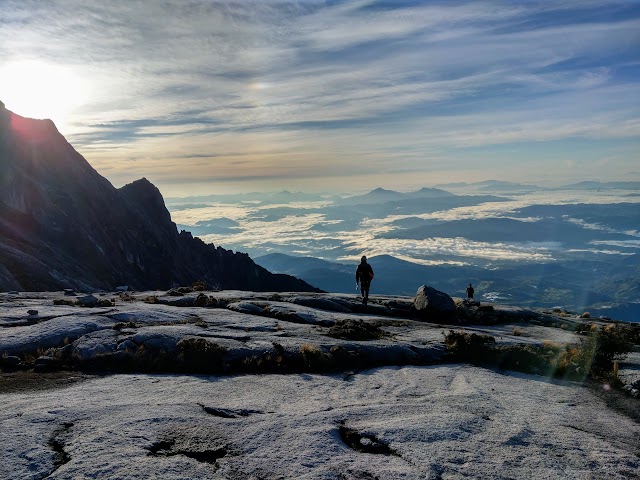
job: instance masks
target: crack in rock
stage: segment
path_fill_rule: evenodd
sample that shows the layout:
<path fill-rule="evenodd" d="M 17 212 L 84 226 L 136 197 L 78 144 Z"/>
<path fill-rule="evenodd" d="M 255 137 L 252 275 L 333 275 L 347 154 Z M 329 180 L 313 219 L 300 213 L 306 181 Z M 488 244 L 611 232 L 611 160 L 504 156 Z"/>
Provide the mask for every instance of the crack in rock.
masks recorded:
<path fill-rule="evenodd" d="M 342 440 L 348 447 L 359 452 L 365 453 L 400 456 L 399 454 L 392 449 L 388 445 L 377 438 L 373 435 L 368 434 L 364 434 L 346 426 L 344 421 L 341 421 L 339 425 L 339 433 Z"/>
<path fill-rule="evenodd" d="M 57 429 L 53 433 L 48 443 L 49 447 L 53 450 L 54 454 L 52 471 L 43 478 L 48 478 L 56 472 L 60 468 L 71 460 L 71 458 L 64 448 L 65 444 L 65 440 L 74 424 L 72 423 L 64 423 Z"/>
<path fill-rule="evenodd" d="M 184 456 L 213 466 L 216 471 L 219 466 L 216 462 L 230 453 L 230 450 L 226 443 L 208 428 L 201 425 L 183 425 L 181 426 L 172 428 L 164 433 L 161 438 L 148 448 L 148 455 L 158 457 Z"/>
<path fill-rule="evenodd" d="M 253 414 L 263 414 L 264 412 L 258 410 L 242 409 L 229 409 L 210 407 L 200 404 L 199 404 L 206 413 L 215 416 L 223 418 L 234 419 L 241 417 L 245 417 L 249 416 Z"/>
<path fill-rule="evenodd" d="M 166 440 L 162 440 L 152 445 L 149 449 L 149 456 L 171 456 L 182 455 L 203 463 L 215 464 L 217 460 L 226 456 L 228 452 L 225 447 L 211 449 L 195 450 L 189 450 L 176 447 L 176 443 L 175 439 L 170 439 Z"/>

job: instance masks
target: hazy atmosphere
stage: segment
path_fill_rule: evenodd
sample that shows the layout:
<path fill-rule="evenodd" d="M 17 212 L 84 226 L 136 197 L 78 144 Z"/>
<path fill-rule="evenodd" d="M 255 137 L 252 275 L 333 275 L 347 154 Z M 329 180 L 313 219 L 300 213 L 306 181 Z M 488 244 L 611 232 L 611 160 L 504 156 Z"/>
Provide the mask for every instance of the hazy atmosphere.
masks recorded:
<path fill-rule="evenodd" d="M 49 1 L 3 0 L 0 6 L 0 97 L 9 109 L 24 116 L 53 119 L 61 132 L 116 187 L 146 175 L 167 196 L 289 189 L 311 191 L 365 191 L 377 186 L 408 190 L 450 181 L 506 180 L 553 184 L 584 180 L 639 180 L 640 122 L 640 68 L 640 3 L 627 1 L 525 2 L 320 1 L 276 2 L 223 1 L 111 2 L 101 5 L 73 0 Z"/>

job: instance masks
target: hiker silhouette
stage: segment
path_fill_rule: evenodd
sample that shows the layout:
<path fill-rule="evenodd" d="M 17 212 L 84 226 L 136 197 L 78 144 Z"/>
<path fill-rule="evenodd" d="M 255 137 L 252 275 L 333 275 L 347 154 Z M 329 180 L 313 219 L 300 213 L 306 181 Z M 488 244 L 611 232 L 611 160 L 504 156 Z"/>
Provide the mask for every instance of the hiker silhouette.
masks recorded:
<path fill-rule="evenodd" d="M 474 296 L 474 288 L 473 288 L 471 283 L 470 283 L 466 290 L 467 296 L 468 299 L 473 300 Z"/>
<path fill-rule="evenodd" d="M 356 280 L 356 288 L 360 285 L 361 294 L 362 298 L 362 302 L 365 306 L 368 301 L 369 291 L 371 282 L 374 277 L 374 273 L 372 267 L 367 262 L 366 256 L 362 256 L 361 261 L 356 270 L 355 276 Z"/>

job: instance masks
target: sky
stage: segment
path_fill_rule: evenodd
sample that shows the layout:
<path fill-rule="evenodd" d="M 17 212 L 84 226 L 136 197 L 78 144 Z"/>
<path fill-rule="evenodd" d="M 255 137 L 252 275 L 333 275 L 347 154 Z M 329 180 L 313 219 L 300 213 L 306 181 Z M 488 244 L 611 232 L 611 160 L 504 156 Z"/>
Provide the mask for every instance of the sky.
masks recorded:
<path fill-rule="evenodd" d="M 53 119 L 61 132 L 90 163 L 117 187 L 144 176 L 157 185 L 165 196 L 281 190 L 358 192 L 379 187 L 409 190 L 440 183 L 494 179 L 553 185 L 584 180 L 640 180 L 640 1 L 513 2 L 341 1 L 219 1 L 197 0 L 87 2 L 79 0 L 0 0 L 0 98 L 10 110 L 25 116 Z"/>

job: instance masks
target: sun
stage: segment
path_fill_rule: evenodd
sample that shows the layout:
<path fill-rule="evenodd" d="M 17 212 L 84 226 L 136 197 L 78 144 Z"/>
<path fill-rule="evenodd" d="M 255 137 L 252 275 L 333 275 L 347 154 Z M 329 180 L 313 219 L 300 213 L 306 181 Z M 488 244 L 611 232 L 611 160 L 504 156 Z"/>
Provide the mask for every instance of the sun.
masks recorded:
<path fill-rule="evenodd" d="M 33 61 L 12 61 L 0 65 L 0 98 L 8 109 L 22 116 L 34 118 L 45 118 L 53 120 L 59 128 L 68 122 L 70 114 L 78 107 L 85 103 L 88 97 L 88 82 L 70 68 L 35 60 Z"/>

